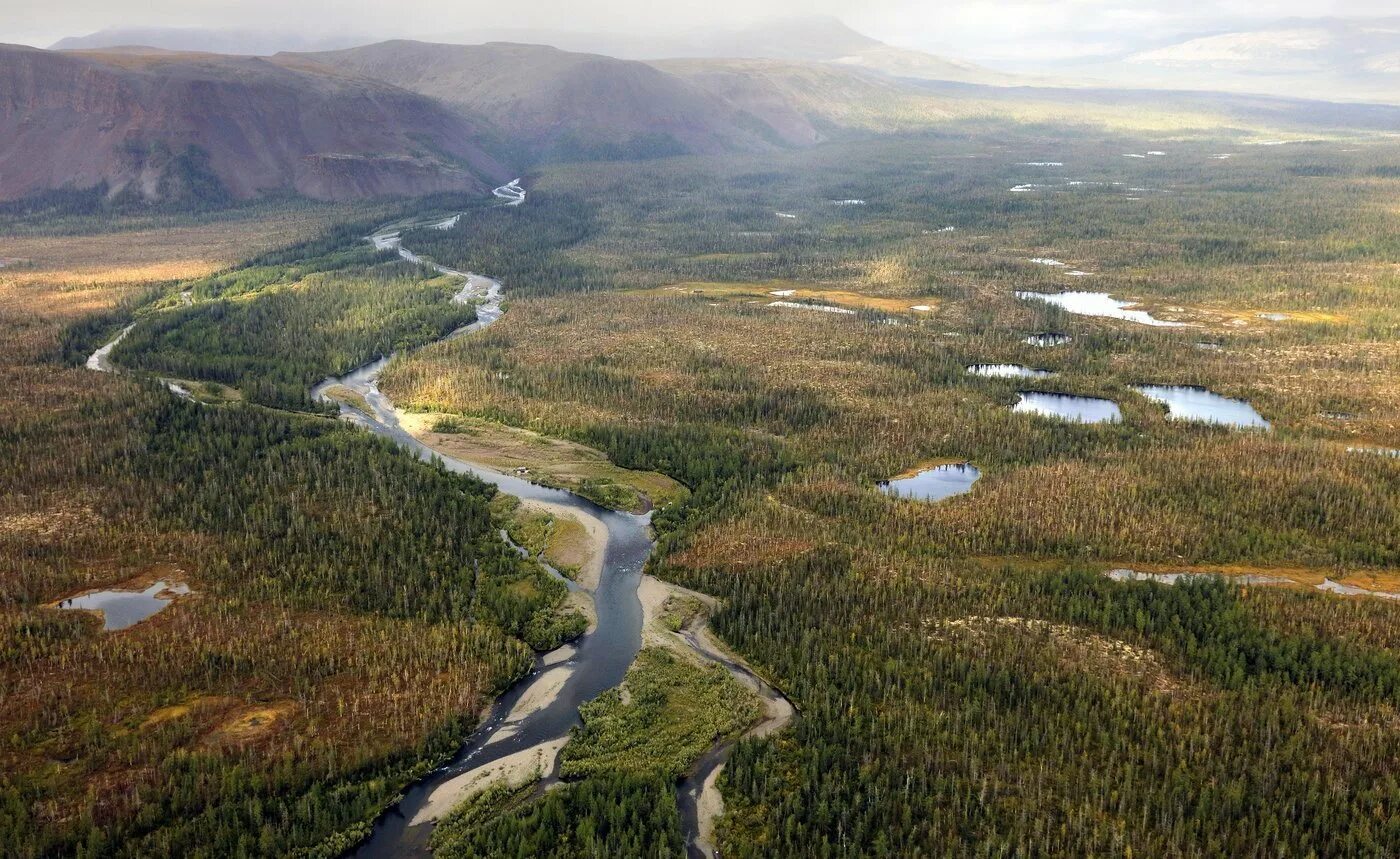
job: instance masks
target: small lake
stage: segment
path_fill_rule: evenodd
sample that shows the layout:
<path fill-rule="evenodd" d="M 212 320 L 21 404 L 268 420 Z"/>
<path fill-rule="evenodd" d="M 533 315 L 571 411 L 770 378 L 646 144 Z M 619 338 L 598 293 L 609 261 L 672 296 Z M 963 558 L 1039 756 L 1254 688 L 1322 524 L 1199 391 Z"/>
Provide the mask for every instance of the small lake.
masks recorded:
<path fill-rule="evenodd" d="M 1020 391 L 1020 400 L 1014 407 L 1012 411 L 1059 418 L 1074 422 L 1086 423 L 1117 422 L 1121 420 L 1121 413 L 1117 403 L 1106 399 L 1056 393 Z"/>
<path fill-rule="evenodd" d="M 1222 424 L 1239 428 L 1258 429 L 1270 429 L 1270 424 L 1247 402 L 1225 397 L 1200 387 L 1191 386 L 1141 385 L 1133 388 L 1149 399 L 1167 406 L 1168 418 L 1174 420 L 1186 420 Z"/>
<path fill-rule="evenodd" d="M 973 375 L 1002 378 L 1025 377 L 1040 378 L 1054 376 L 1054 372 L 1047 370 L 1027 367 L 1015 364 L 973 364 L 966 368 L 968 373 Z"/>
<path fill-rule="evenodd" d="M 183 584 L 169 584 L 164 581 L 158 581 L 142 591 L 104 590 L 62 600 L 56 604 L 56 608 L 101 611 L 105 631 L 113 631 L 127 628 L 154 615 L 170 605 L 176 597 L 190 593 L 188 586 Z"/>
<path fill-rule="evenodd" d="M 884 493 L 898 498 L 936 501 L 968 492 L 980 476 L 980 471 L 969 463 L 958 463 L 938 466 L 921 471 L 911 476 L 877 483 L 877 487 Z"/>
<path fill-rule="evenodd" d="M 1156 319 L 1145 311 L 1131 309 L 1137 303 L 1120 301 L 1112 298 L 1108 293 L 1072 291 L 1055 294 L 1026 291 L 1016 291 L 1016 298 L 1039 301 L 1057 306 L 1073 314 L 1120 319 L 1150 326 L 1167 327 L 1183 327 L 1184 323 Z"/>
<path fill-rule="evenodd" d="M 1039 347 L 1053 347 L 1067 344 L 1072 341 L 1072 337 L 1064 334 L 1052 332 L 1042 332 L 1031 335 L 1023 340 L 1027 344 Z"/>

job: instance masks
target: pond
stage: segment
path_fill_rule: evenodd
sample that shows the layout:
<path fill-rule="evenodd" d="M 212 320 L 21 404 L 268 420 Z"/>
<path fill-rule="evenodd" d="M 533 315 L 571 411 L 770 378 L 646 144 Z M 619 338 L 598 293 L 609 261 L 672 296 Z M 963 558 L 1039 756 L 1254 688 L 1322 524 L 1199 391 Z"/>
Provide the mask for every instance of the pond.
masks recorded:
<path fill-rule="evenodd" d="M 1235 585 L 1275 585 L 1296 583 L 1290 578 L 1258 574 L 1248 574 L 1229 576 L 1213 572 L 1193 572 L 1189 571 L 1179 572 L 1155 573 L 1138 571 L 1131 569 L 1119 568 L 1107 571 L 1103 574 L 1112 580 L 1121 582 L 1148 581 L 1170 586 L 1182 581 L 1188 581 L 1196 579 L 1220 579 Z"/>
<path fill-rule="evenodd" d="M 1016 291 L 1015 296 L 1023 300 L 1033 300 L 1055 305 L 1073 314 L 1121 319 L 1145 325 L 1163 327 L 1183 327 L 1185 323 L 1175 322 L 1157 319 L 1145 311 L 1131 309 L 1137 303 L 1120 301 L 1112 298 L 1108 293 L 1072 291 L 1055 294 L 1026 291 Z"/>
<path fill-rule="evenodd" d="M 1021 391 L 1020 400 L 1014 407 L 1012 411 L 1065 419 L 1073 422 L 1086 423 L 1117 422 L 1121 420 L 1121 413 L 1117 404 L 1111 400 L 1058 393 Z"/>
<path fill-rule="evenodd" d="M 1027 344 L 1039 347 L 1053 347 L 1067 344 L 1072 341 L 1072 337 L 1064 334 L 1052 332 L 1041 332 L 1029 336 L 1022 341 Z"/>
<path fill-rule="evenodd" d="M 1040 378 L 1054 376 L 1054 372 L 1047 370 L 1027 367 L 1016 364 L 975 364 L 967 366 L 967 372 L 973 375 L 1002 378 L 1023 377 L 1031 377 Z"/>
<path fill-rule="evenodd" d="M 970 463 L 956 463 L 941 465 L 920 471 L 910 476 L 877 483 L 877 487 L 884 493 L 898 498 L 936 501 L 968 492 L 980 476 L 980 471 Z"/>
<path fill-rule="evenodd" d="M 1239 428 L 1258 429 L 1269 429 L 1270 425 L 1249 403 L 1225 397 L 1198 386 L 1138 385 L 1133 388 L 1149 399 L 1167 406 L 1168 418 L 1174 420 L 1186 420 L 1222 424 Z"/>
<path fill-rule="evenodd" d="M 118 590 L 107 590 L 97 591 L 62 600 L 56 604 L 56 608 L 99 611 L 103 615 L 104 631 L 113 631 L 127 628 L 152 616 L 170 605 L 175 597 L 189 594 L 190 590 L 187 585 L 157 581 L 142 591 Z"/>

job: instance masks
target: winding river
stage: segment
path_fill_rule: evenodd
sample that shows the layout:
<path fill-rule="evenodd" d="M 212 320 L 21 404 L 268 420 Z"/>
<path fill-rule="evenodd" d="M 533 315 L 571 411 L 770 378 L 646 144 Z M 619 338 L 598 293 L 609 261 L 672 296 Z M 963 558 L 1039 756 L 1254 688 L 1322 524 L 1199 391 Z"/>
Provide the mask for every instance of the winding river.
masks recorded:
<path fill-rule="evenodd" d="M 337 399 L 343 417 L 398 443 L 426 461 L 438 461 L 453 472 L 469 474 L 519 498 L 556 505 L 601 522 L 607 532 L 601 578 L 592 593 L 597 626 L 564 652 L 571 654 L 562 663 L 547 656 L 537 658 L 535 670 L 494 703 L 487 718 L 448 764 L 408 788 L 402 800 L 377 820 L 370 836 L 353 854 L 366 859 L 427 855 L 435 811 L 450 806 L 463 775 L 522 752 L 559 743 L 579 721 L 579 706 L 621 683 L 641 647 L 643 616 L 638 590 L 644 565 L 653 547 L 649 516 L 609 510 L 568 491 L 540 486 L 521 478 L 446 456 L 422 443 L 401 427 L 394 405 L 378 387 L 378 378 L 393 356 L 367 364 L 344 377 L 327 379 L 311 391 L 316 399 L 332 399 L 327 392 L 338 385 L 363 398 L 367 411 Z M 718 741 L 681 783 L 677 794 L 688 855 L 694 859 L 717 856 L 706 831 L 712 822 L 704 798 L 712 810 L 718 794 L 713 784 L 734 742 Z M 413 224 L 382 229 L 369 239 L 378 249 L 394 249 L 403 258 L 465 281 L 457 302 L 477 302 L 477 321 L 448 335 L 453 338 L 484 329 L 501 317 L 502 285 L 490 278 L 450 269 L 422 259 L 401 245 L 401 233 Z M 737 661 L 723 654 L 703 627 L 685 631 L 683 637 L 701 657 L 719 663 L 763 699 L 769 715 L 748 732 L 750 736 L 779 729 L 791 719 L 792 707 L 780 694 Z M 569 669 L 562 686 L 551 699 L 549 686 L 560 665 Z M 549 702 L 516 718 L 523 701 L 538 697 Z M 524 192 L 516 189 L 507 205 L 523 202 Z M 456 217 L 430 225 L 445 229 L 456 223 Z"/>
<path fill-rule="evenodd" d="M 428 856 L 431 831 L 439 813 L 455 804 L 465 776 L 505 758 L 535 749 L 557 749 L 579 722 L 579 706 L 621 683 L 642 645 L 643 610 L 638 595 L 643 567 L 653 548 L 649 514 L 639 515 L 604 508 L 580 496 L 447 456 L 420 442 L 401 426 L 394 404 L 379 389 L 377 380 L 393 355 L 370 362 L 342 377 L 326 379 L 311 390 L 314 399 L 338 403 L 342 418 L 395 442 L 427 462 L 439 462 L 451 472 L 469 474 L 523 500 L 541 502 L 600 522 L 606 531 L 601 577 L 591 594 L 596 616 L 595 627 L 573 644 L 537 658 L 534 669 L 492 704 L 485 719 L 446 764 L 410 786 L 399 801 L 376 820 L 370 836 L 352 851 L 357 858 Z M 719 855 L 709 841 L 720 799 L 714 782 L 735 742 L 731 738 L 717 741 L 678 786 L 677 797 L 688 856 L 697 859 Z M 501 317 L 501 284 L 491 278 L 454 270 L 421 258 L 401 245 L 401 232 L 415 227 L 452 228 L 461 214 L 443 220 L 399 223 L 382 228 L 367 239 L 380 250 L 394 250 L 404 259 L 464 281 L 454 301 L 476 304 L 477 320 L 449 334 L 449 338 L 477 332 Z M 760 736 L 782 728 L 793 718 L 792 704 L 714 641 L 703 620 L 682 631 L 680 638 L 702 658 L 722 665 L 763 700 L 766 714 L 745 736 Z M 86 367 L 99 372 L 119 372 L 108 356 L 135 324 L 133 322 L 89 357 Z M 507 205 L 521 205 L 527 196 L 517 180 L 492 192 Z M 366 408 L 350 404 L 340 387 L 354 393 Z M 543 773 L 545 785 L 557 780 L 556 772 Z"/>

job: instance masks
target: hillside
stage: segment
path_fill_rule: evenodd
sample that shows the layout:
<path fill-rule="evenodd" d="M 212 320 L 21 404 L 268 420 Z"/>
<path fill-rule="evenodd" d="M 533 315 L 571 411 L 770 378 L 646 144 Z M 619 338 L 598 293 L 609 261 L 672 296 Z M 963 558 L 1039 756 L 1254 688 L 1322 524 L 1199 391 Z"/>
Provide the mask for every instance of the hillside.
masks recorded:
<path fill-rule="evenodd" d="M 429 99 L 377 82 L 294 63 L 273 63 L 263 59 L 134 49 L 106 52 L 57 52 L 6 45 L 0 48 L 0 199 L 8 200 L 51 189 L 87 189 L 106 184 L 108 195 L 125 199 L 218 201 L 289 191 L 320 199 L 342 199 L 389 194 L 417 194 L 446 190 L 482 190 L 509 176 L 499 161 L 476 144 L 477 125 Z"/>
<path fill-rule="evenodd" d="M 683 153 L 708 154 L 738 150 L 759 150 L 811 141 L 803 129 L 789 133 L 755 119 L 701 88 L 643 63 L 569 52 L 543 46 L 500 43 L 468 46 L 392 41 L 342 51 L 300 55 L 307 62 L 376 79 L 440 100 L 458 109 L 486 118 L 502 136 L 535 158 L 554 159 L 645 157 Z"/>

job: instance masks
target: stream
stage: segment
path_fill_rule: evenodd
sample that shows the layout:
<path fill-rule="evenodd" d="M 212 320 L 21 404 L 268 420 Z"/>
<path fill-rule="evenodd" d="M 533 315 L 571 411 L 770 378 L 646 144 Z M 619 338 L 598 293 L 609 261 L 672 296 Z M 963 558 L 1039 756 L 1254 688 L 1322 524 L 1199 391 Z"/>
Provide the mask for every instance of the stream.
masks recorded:
<path fill-rule="evenodd" d="M 425 445 L 402 428 L 393 404 L 378 388 L 379 377 L 391 356 L 370 363 L 342 377 L 327 379 L 312 390 L 313 398 L 330 400 L 327 390 L 340 385 L 365 399 L 367 412 L 339 400 L 342 417 L 392 440 L 426 461 L 439 461 L 450 471 L 471 475 L 521 499 L 548 502 L 601 521 L 607 533 L 602 575 L 592 595 L 597 626 L 576 642 L 566 661 L 538 656 L 534 670 L 493 703 L 486 720 L 469 737 L 450 762 L 408 788 L 402 799 L 375 822 L 371 835 L 352 854 L 364 858 L 427 856 L 435 811 L 447 805 L 462 776 L 512 755 L 562 740 L 579 721 L 579 706 L 621 683 L 641 647 L 643 614 L 638 592 L 643 567 L 653 547 L 649 516 L 609 510 L 568 491 L 540 486 L 525 479 L 446 456 Z M 453 270 L 420 258 L 401 245 L 401 232 L 413 224 L 379 230 L 370 240 L 378 249 L 394 250 L 404 259 L 465 280 L 454 301 L 477 302 L 477 321 L 449 334 L 449 338 L 480 331 L 501 317 L 501 283 L 487 277 Z M 718 741 L 680 784 L 677 796 L 689 856 L 712 857 L 718 852 L 702 840 L 701 786 L 722 768 L 734 741 Z M 703 629 L 689 632 L 685 638 L 702 657 L 722 664 L 740 681 L 763 697 L 770 711 L 790 706 L 778 693 L 743 666 L 702 641 Z M 511 713 L 523 699 L 549 702 L 519 717 Z M 547 688 L 561 666 L 568 668 L 568 676 L 553 698 Z M 429 225 L 445 229 L 456 223 L 454 218 Z M 774 719 L 770 716 L 749 731 L 759 732 Z M 507 205 L 523 202 L 524 192 L 519 192 Z M 556 773 L 544 773 L 546 783 L 556 779 Z"/>
<path fill-rule="evenodd" d="M 437 812 L 456 803 L 462 776 L 516 754 L 561 743 L 579 722 L 579 706 L 621 683 L 642 645 L 643 610 L 638 595 L 643 567 L 653 548 L 649 513 L 641 515 L 612 510 L 567 491 L 541 486 L 515 475 L 499 472 L 447 456 L 420 442 L 401 426 L 394 404 L 378 388 L 379 377 L 394 355 L 370 362 L 344 376 L 328 378 L 311 390 L 312 398 L 339 404 L 341 418 L 394 441 L 426 462 L 438 462 L 454 473 L 470 475 L 518 498 L 556 505 L 601 522 L 606 531 L 602 573 L 592 596 L 597 624 L 578 640 L 550 654 L 537 656 L 533 670 L 494 701 L 483 720 L 448 762 L 408 787 L 400 800 L 377 818 L 369 836 L 350 852 L 357 857 L 426 857 Z M 454 302 L 475 303 L 477 320 L 450 333 L 448 338 L 471 334 L 493 324 L 502 315 L 502 284 L 490 278 L 448 268 L 421 258 L 401 245 L 402 231 L 417 227 L 451 229 L 462 215 L 441 220 L 397 223 L 380 229 L 366 239 L 380 250 L 392 250 L 405 260 L 463 280 Z M 688 857 L 710 859 L 719 854 L 706 837 L 720 799 L 713 783 L 734 744 L 733 738 L 717 741 L 678 785 L 677 798 Z M 714 641 L 701 621 L 680 636 L 702 658 L 722 665 L 763 700 L 767 714 L 745 736 L 765 735 L 786 725 L 794 715 L 792 704 Z M 86 367 L 98 372 L 121 372 L 108 356 L 134 326 L 133 322 L 91 355 Z M 521 205 L 527 196 L 517 180 L 492 192 L 507 205 Z M 337 385 L 362 397 L 367 409 L 359 408 L 331 395 Z M 542 788 L 557 781 L 557 771 L 543 774 Z M 554 689 L 561 668 L 567 671 L 567 678 Z M 188 394 L 167 382 L 174 394 Z"/>

